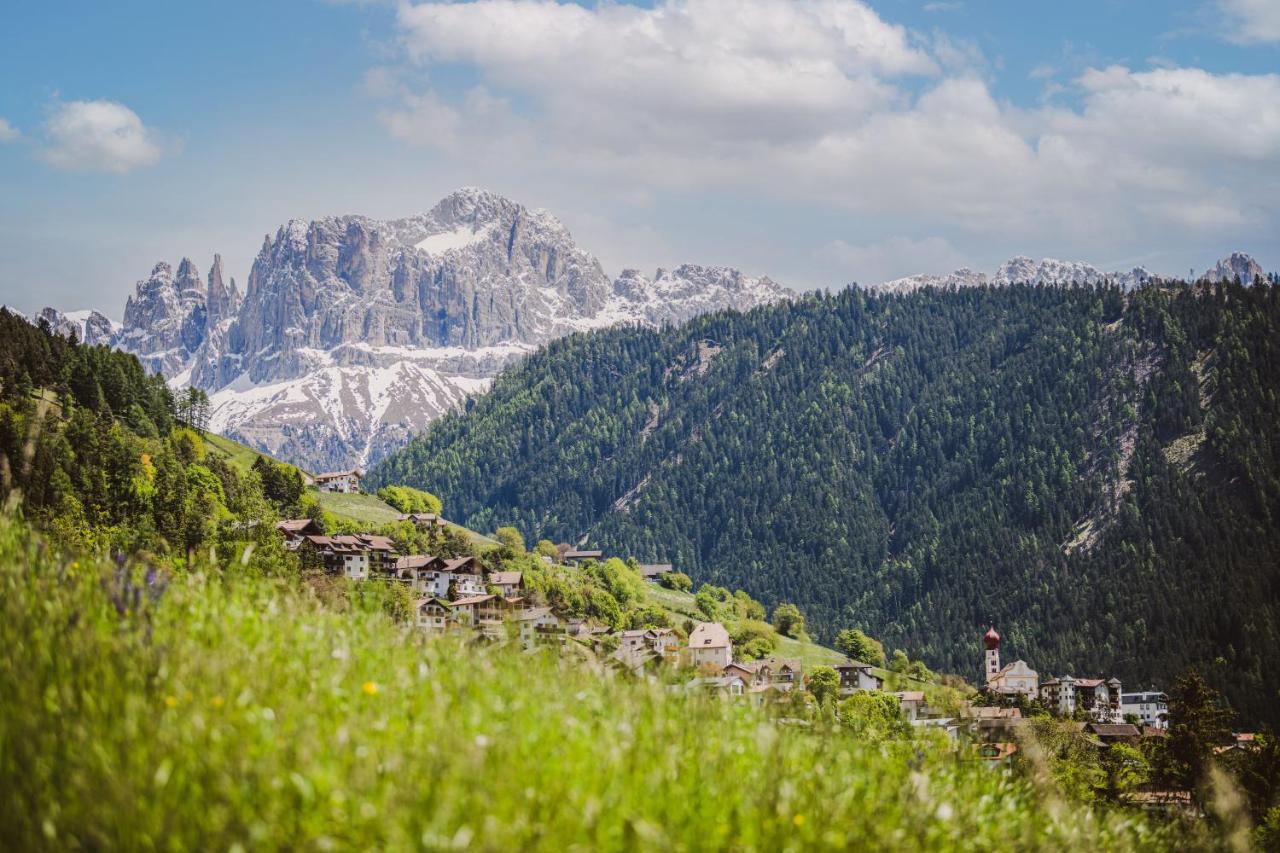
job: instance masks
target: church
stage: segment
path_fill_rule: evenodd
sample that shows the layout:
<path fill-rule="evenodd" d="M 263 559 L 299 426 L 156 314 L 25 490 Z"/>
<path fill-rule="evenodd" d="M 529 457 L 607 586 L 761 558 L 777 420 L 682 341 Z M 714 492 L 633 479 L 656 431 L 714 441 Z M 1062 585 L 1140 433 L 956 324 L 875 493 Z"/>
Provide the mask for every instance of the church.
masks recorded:
<path fill-rule="evenodd" d="M 1037 672 L 1031 669 L 1027 663 L 1020 659 L 1001 667 L 999 654 L 1000 636 L 992 626 L 983 637 L 985 652 L 985 685 L 992 694 L 1012 699 L 1018 695 L 1025 696 L 1027 700 L 1035 699 L 1039 692 L 1039 680 Z"/>

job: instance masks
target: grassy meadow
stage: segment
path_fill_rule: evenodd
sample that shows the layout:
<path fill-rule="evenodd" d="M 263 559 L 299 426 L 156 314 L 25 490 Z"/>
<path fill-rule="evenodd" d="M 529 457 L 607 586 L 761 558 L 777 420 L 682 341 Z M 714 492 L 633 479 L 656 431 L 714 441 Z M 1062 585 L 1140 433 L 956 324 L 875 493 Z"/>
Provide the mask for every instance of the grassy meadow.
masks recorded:
<path fill-rule="evenodd" d="M 256 578 L 237 563 L 176 575 L 135 565 L 61 558 L 18 523 L 0 519 L 0 848 L 28 850 L 59 849 L 261 850 L 265 849 L 692 850 L 910 849 L 1161 849 L 1175 844 L 1137 816 L 1070 805 L 1053 792 L 922 743 L 866 744 L 820 723 L 789 727 L 746 705 L 678 695 L 592 664 L 510 646 L 427 638 L 389 619 L 374 586 L 321 600 L 298 581 Z"/>

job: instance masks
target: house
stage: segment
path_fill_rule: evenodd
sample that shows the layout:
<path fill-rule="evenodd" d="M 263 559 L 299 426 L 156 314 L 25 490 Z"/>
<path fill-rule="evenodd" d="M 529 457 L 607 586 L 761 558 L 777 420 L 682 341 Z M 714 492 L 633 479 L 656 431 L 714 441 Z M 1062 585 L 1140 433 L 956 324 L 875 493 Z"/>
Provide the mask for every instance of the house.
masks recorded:
<path fill-rule="evenodd" d="M 447 560 L 428 556 L 420 556 L 397 561 L 397 571 L 411 572 L 415 592 L 431 597 L 467 597 L 485 594 L 487 590 L 482 575 L 482 569 L 473 556 Z"/>
<path fill-rule="evenodd" d="M 1078 708 L 1088 713 L 1092 719 L 1098 722 L 1120 722 L 1123 718 L 1121 712 L 1121 682 L 1114 677 L 1105 681 L 1101 679 L 1077 679 L 1068 675 L 1050 680 L 1041 685 L 1041 698 L 1050 710 L 1062 716 L 1072 716 Z"/>
<path fill-rule="evenodd" d="M 690 634 L 686 650 L 686 663 L 695 667 L 709 665 L 720 671 L 732 661 L 732 642 L 726 628 L 719 623 L 699 623 Z"/>
<path fill-rule="evenodd" d="M 696 690 L 701 689 L 722 697 L 737 697 L 745 694 L 747 687 L 743 679 L 737 675 L 703 677 L 691 679 L 686 685 L 686 690 Z"/>
<path fill-rule="evenodd" d="M 1020 695 L 1032 700 L 1038 695 L 1039 681 L 1037 672 L 1031 669 L 1025 661 L 1018 660 L 1001 667 L 999 649 L 1001 638 L 992 625 L 982 638 L 985 650 L 984 661 L 985 683 L 988 691 L 994 695 L 1011 699 Z"/>
<path fill-rule="evenodd" d="M 650 628 L 645 633 L 645 639 L 650 648 L 661 657 L 664 662 L 674 662 L 679 658 L 680 644 L 680 638 L 672 628 Z"/>
<path fill-rule="evenodd" d="M 736 676 L 742 679 L 745 685 L 749 688 L 769 685 L 769 668 L 761 661 L 749 661 L 747 662 L 732 662 L 723 668 L 722 673 L 726 676 Z"/>
<path fill-rule="evenodd" d="M 804 675 L 803 663 L 798 659 L 768 658 L 761 662 L 767 675 L 767 683 L 778 688 L 783 692 L 788 692 L 796 686 L 802 684 Z"/>
<path fill-rule="evenodd" d="M 394 542 L 388 538 L 369 534 L 326 536 L 308 534 L 302 536 L 297 548 L 314 551 L 326 571 L 335 574 L 341 574 L 352 580 L 366 580 L 373 574 L 391 572 L 396 552 Z"/>
<path fill-rule="evenodd" d="M 354 494 L 360 492 L 360 482 L 364 474 L 358 467 L 348 470 L 317 474 L 314 478 L 315 484 L 320 491 L 335 493 L 347 493 Z"/>
<path fill-rule="evenodd" d="M 1162 692 L 1153 690 L 1141 692 L 1121 694 L 1121 717 L 1127 717 L 1131 714 L 1137 717 L 1142 725 L 1157 728 L 1167 728 L 1167 695 Z"/>
<path fill-rule="evenodd" d="M 996 706 L 976 706 L 968 708 L 966 715 L 971 722 L 974 733 L 978 739 L 989 742 L 1001 742 L 1012 740 L 1011 736 L 1023 725 L 1022 711 L 1018 707 Z"/>
<path fill-rule="evenodd" d="M 460 624 L 469 625 L 490 633 L 503 622 L 503 602 L 497 595 L 481 594 L 456 599 L 450 602 L 455 620 Z"/>
<path fill-rule="evenodd" d="M 1085 731 L 1096 737 L 1098 741 L 1107 746 L 1116 743 L 1136 743 L 1142 735 L 1139 728 L 1131 724 L 1097 723 L 1090 723 L 1085 726 Z"/>
<path fill-rule="evenodd" d="M 662 575 L 672 573 L 674 569 L 673 565 L 668 563 L 663 563 L 659 564 L 639 564 L 639 572 L 644 579 L 652 583 L 659 583 L 661 579 Z"/>
<path fill-rule="evenodd" d="M 929 709 L 923 691 L 903 691 L 892 694 L 899 700 L 899 704 L 905 718 L 910 722 L 914 723 L 921 718 L 929 714 Z"/>
<path fill-rule="evenodd" d="M 440 516 L 434 513 L 409 513 L 399 515 L 397 519 L 400 522 L 411 522 L 419 529 L 423 530 L 438 529 L 442 529 L 447 526 L 447 522 Z"/>
<path fill-rule="evenodd" d="M 437 596 L 441 594 L 436 591 L 435 585 L 428 582 L 427 578 L 433 572 L 437 573 L 443 568 L 444 559 L 429 555 L 410 555 L 397 558 L 392 565 L 390 579 L 408 583 L 414 592 L 421 595 Z M 444 594 L 448 591 L 446 586 Z"/>
<path fill-rule="evenodd" d="M 418 627 L 433 633 L 442 633 L 448 630 L 454 623 L 452 602 L 439 598 L 432 597 L 419 599 L 415 604 L 417 615 L 416 623 Z"/>
<path fill-rule="evenodd" d="M 883 690 L 883 679 L 873 674 L 871 665 L 848 659 L 844 664 L 834 667 L 840 678 L 840 693 L 845 696 L 861 690 Z"/>
<path fill-rule="evenodd" d="M 547 607 L 536 607 L 522 610 L 514 614 L 518 635 L 523 645 L 527 648 L 536 643 L 564 643 L 565 635 L 561 620 Z"/>
<path fill-rule="evenodd" d="M 312 518 L 282 520 L 276 524 L 275 529 L 281 533 L 284 539 L 284 545 L 287 550 L 296 550 L 301 544 L 305 536 L 312 535 L 321 535 L 322 531 L 319 524 Z"/>
<path fill-rule="evenodd" d="M 488 577 L 488 586 L 497 588 L 502 597 L 511 597 L 517 595 L 523 587 L 523 576 L 521 571 L 508 571 L 504 572 L 491 572 Z"/>

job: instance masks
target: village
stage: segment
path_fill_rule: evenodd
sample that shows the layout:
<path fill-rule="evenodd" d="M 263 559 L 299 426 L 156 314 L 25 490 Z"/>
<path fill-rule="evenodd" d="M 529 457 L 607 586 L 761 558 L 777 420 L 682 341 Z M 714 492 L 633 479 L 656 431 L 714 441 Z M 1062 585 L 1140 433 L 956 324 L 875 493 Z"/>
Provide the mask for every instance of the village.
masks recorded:
<path fill-rule="evenodd" d="M 564 616 L 529 594 L 520 571 L 489 571 L 476 556 L 439 557 L 426 554 L 400 554 L 392 538 L 372 532 L 326 536 L 312 519 L 294 519 L 277 524 L 287 549 L 309 551 L 327 573 L 354 581 L 401 583 L 412 593 L 414 626 L 427 633 L 467 632 L 481 639 L 517 641 L 525 649 L 576 643 L 600 653 L 610 665 L 639 674 L 666 670 L 669 690 L 701 692 L 758 705 L 799 700 L 829 691 L 840 700 L 862 693 L 892 696 L 902 721 L 917 730 L 933 731 L 964 745 L 973 759 L 1008 768 L 1019 749 L 1019 731 L 1038 713 L 1070 722 L 1096 750 L 1167 736 L 1167 696 L 1157 688 L 1126 692 L 1117 677 L 1078 677 L 1068 674 L 1044 679 L 1023 659 L 1001 665 L 1001 636 L 993 625 L 982 637 L 982 679 L 977 689 L 968 687 L 963 701 L 931 701 L 937 692 L 929 683 L 912 683 L 870 663 L 849 659 L 831 665 L 836 680 L 815 677 L 799 658 L 769 656 L 760 658 L 737 654 L 729 629 L 718 621 L 690 622 L 684 632 L 668 626 L 616 630 L 586 618 Z M 604 552 L 561 545 L 539 558 L 546 564 L 573 571 L 606 559 Z M 317 475 L 314 486 L 323 491 L 359 492 L 359 470 Z M 403 513 L 398 519 L 425 531 L 442 531 L 450 524 L 438 513 Z M 646 583 L 659 585 L 675 571 L 671 564 L 636 565 Z M 1238 735 L 1238 748 L 1247 748 L 1249 734 Z M 886 679 L 894 680 L 896 689 L 886 692 Z"/>

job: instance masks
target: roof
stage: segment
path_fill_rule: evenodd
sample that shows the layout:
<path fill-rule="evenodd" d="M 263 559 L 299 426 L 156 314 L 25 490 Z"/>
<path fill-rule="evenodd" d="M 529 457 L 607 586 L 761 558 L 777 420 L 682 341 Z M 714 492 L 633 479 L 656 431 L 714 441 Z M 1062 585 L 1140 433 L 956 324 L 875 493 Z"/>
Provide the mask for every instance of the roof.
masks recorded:
<path fill-rule="evenodd" d="M 403 569 L 419 569 L 430 565 L 440 560 L 440 558 L 429 555 L 411 555 L 399 557 L 395 562 L 394 568 L 398 570 Z"/>
<path fill-rule="evenodd" d="M 397 520 L 402 522 L 407 521 L 413 522 L 416 524 L 434 524 L 437 526 L 444 526 L 448 523 L 442 517 L 434 513 L 409 513 L 399 515 Z"/>
<path fill-rule="evenodd" d="M 730 676 L 706 677 L 693 678 L 685 685 L 690 688 L 700 686 L 716 688 L 723 688 L 731 686 L 735 682 L 739 682 L 745 685 L 745 681 L 739 676 L 734 675 Z"/>
<path fill-rule="evenodd" d="M 836 665 L 832 667 L 838 671 L 849 669 L 868 670 L 873 669 L 871 665 L 850 659 L 841 664 Z"/>
<path fill-rule="evenodd" d="M 477 559 L 473 556 L 466 556 L 457 558 L 444 560 L 444 571 L 457 571 L 464 568 L 475 565 Z"/>
<path fill-rule="evenodd" d="M 455 600 L 451 604 L 456 607 L 461 606 L 470 606 L 490 601 L 499 597 L 491 594 L 484 594 Z"/>
<path fill-rule="evenodd" d="M 276 529 L 290 533 L 299 533 L 310 528 L 314 527 L 318 530 L 318 526 L 314 520 L 309 518 L 303 518 L 301 519 L 290 519 L 282 520 L 276 524 Z"/>
<path fill-rule="evenodd" d="M 977 719 L 1020 719 L 1022 716 L 1021 709 L 1014 707 L 986 706 L 978 706 L 971 709 L 973 716 Z"/>
<path fill-rule="evenodd" d="M 993 650 L 998 648 L 1000 640 L 1000 636 L 993 626 L 990 626 L 987 632 L 984 634 L 983 639 L 986 649 Z"/>
<path fill-rule="evenodd" d="M 517 614 L 515 618 L 519 621 L 532 621 L 552 614 L 550 607 L 534 607 L 522 611 Z"/>
<path fill-rule="evenodd" d="M 1110 724 L 1092 723 L 1087 728 L 1094 734 L 1100 737 L 1138 737 L 1140 733 L 1139 729 L 1135 726 L 1131 724 Z"/>
<path fill-rule="evenodd" d="M 582 550 L 575 549 L 564 552 L 563 559 L 598 559 L 603 557 L 603 551 L 599 550 Z"/>
<path fill-rule="evenodd" d="M 1098 678 L 1082 678 L 1074 680 L 1077 687 L 1088 689 L 1091 688 L 1095 688 L 1103 684 L 1105 680 Z"/>
<path fill-rule="evenodd" d="M 341 477 L 354 475 L 358 478 L 363 477 L 363 472 L 357 468 L 347 470 L 321 473 L 314 476 L 315 481 L 330 479 L 335 479 Z"/>
<path fill-rule="evenodd" d="M 925 695 L 923 691 L 904 691 L 893 694 L 902 702 L 925 702 Z"/>
<path fill-rule="evenodd" d="M 803 662 L 799 659 L 768 658 L 761 662 L 775 670 L 787 668 L 795 672 L 803 671 Z"/>
<path fill-rule="evenodd" d="M 641 575 L 647 578 L 674 571 L 673 565 L 669 563 L 657 563 L 653 564 L 639 564 L 639 570 Z"/>
<path fill-rule="evenodd" d="M 415 603 L 415 607 L 419 609 L 429 604 L 437 604 L 448 609 L 453 607 L 453 603 L 439 597 L 419 598 Z"/>
<path fill-rule="evenodd" d="M 518 571 L 506 571 L 504 572 L 494 572 L 489 575 L 489 583 L 496 585 L 518 585 L 522 583 L 522 572 Z"/>
<path fill-rule="evenodd" d="M 699 623 L 690 634 L 688 644 L 690 648 L 718 648 L 731 646 L 731 641 L 727 629 L 718 622 Z"/>

